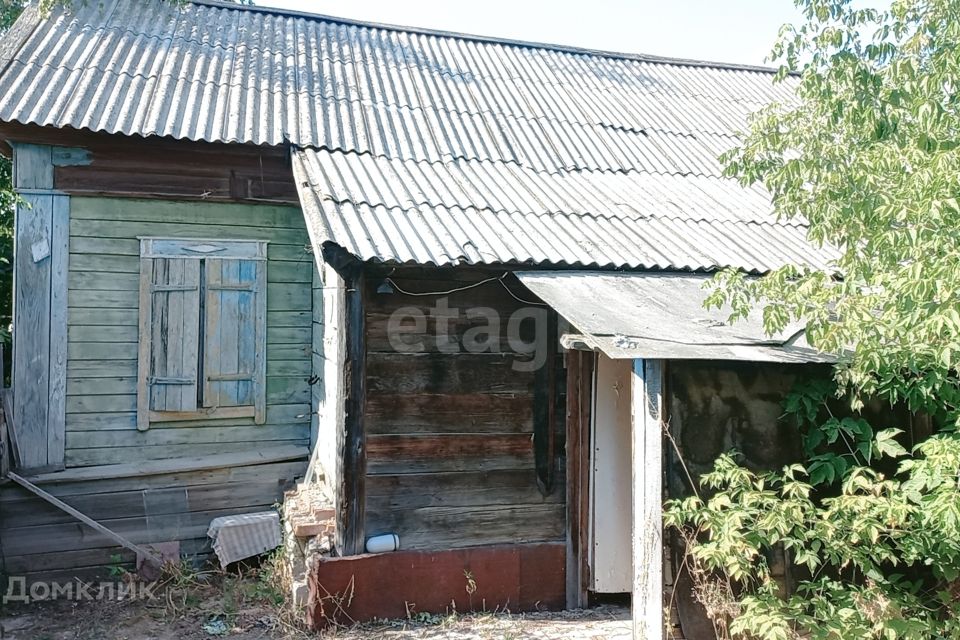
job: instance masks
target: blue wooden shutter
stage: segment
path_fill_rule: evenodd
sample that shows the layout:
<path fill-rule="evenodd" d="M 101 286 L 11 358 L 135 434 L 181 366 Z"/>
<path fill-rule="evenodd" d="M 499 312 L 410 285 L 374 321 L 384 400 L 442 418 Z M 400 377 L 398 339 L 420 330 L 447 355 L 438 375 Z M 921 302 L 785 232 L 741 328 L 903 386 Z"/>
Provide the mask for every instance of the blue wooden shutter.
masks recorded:
<path fill-rule="evenodd" d="M 266 316 L 265 293 L 265 261 L 237 259 L 209 259 L 205 260 L 205 297 L 203 367 L 203 405 L 207 408 L 234 407 L 252 407 L 257 423 L 264 422 L 265 398 L 264 372 Z"/>
<path fill-rule="evenodd" d="M 140 341 L 139 365 L 141 384 L 138 390 L 138 428 L 142 430 L 148 428 L 151 413 L 164 413 L 171 414 L 196 412 L 198 402 L 199 335 L 200 325 L 200 264 L 198 260 L 174 258 L 145 258 L 141 260 Z"/>

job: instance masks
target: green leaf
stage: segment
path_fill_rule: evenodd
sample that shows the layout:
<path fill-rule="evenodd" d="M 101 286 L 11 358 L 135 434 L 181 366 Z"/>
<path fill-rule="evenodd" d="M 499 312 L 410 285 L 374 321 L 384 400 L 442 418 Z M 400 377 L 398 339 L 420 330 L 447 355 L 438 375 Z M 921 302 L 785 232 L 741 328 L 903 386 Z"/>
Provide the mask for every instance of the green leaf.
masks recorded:
<path fill-rule="evenodd" d="M 878 432 L 874 442 L 874 450 L 881 456 L 887 456 L 893 458 L 899 458 L 907 455 L 907 451 L 895 438 L 904 432 L 899 429 L 890 428 Z"/>

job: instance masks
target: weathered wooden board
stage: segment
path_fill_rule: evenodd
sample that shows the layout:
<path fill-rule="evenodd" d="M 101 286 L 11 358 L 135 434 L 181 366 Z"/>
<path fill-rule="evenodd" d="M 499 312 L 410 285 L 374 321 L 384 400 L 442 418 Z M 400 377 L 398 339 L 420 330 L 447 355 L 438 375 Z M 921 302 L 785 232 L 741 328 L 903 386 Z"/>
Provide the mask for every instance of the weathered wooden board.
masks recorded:
<path fill-rule="evenodd" d="M 588 556 L 590 511 L 589 502 L 590 488 L 588 471 L 592 445 L 590 430 L 593 406 L 593 393 L 592 384 L 595 354 L 588 352 L 570 351 L 567 355 L 567 365 L 566 458 L 567 550 L 566 576 L 567 609 L 587 607 L 590 572 L 587 560 Z"/>
<path fill-rule="evenodd" d="M 434 394 L 377 394 L 368 399 L 367 408 L 369 434 L 426 433 L 533 433 L 531 398 L 526 395 L 511 393 L 474 393 L 450 395 L 441 400 Z"/>
<path fill-rule="evenodd" d="M 133 359 L 119 360 L 103 359 L 101 360 L 69 360 L 67 369 L 68 395 L 70 391 L 71 380 L 84 379 L 93 379 L 107 377 L 135 377 L 137 373 L 137 361 Z"/>
<path fill-rule="evenodd" d="M 298 207 L 259 204 L 254 207 L 247 205 L 227 205 L 219 203 L 208 203 L 154 200 L 148 202 L 115 198 L 83 198 L 72 215 L 75 220 L 111 220 L 119 222 L 168 223 L 191 224 L 200 223 L 208 225 L 231 226 L 240 222 L 254 223 L 259 227 L 271 229 L 284 229 L 305 230 L 304 219 Z"/>
<path fill-rule="evenodd" d="M 558 504 L 564 501 L 563 494 L 557 492 L 544 496 L 537 487 L 535 470 L 531 469 L 422 473 L 408 473 L 392 475 L 367 475 L 367 504 L 368 518 L 388 511 L 447 506 L 451 507 L 484 506 L 499 504 L 507 497 L 516 504 Z M 558 478 L 563 479 L 563 473 Z"/>
<path fill-rule="evenodd" d="M 309 377 L 313 370 L 312 363 L 305 360 L 287 360 L 271 359 L 267 364 L 267 377 L 292 377 L 300 379 L 304 379 Z"/>
<path fill-rule="evenodd" d="M 528 434 L 449 434 L 445 435 L 372 435 L 367 437 L 367 470 L 369 474 L 414 473 L 426 472 L 513 469 L 530 469 L 534 467 L 532 437 Z"/>
<path fill-rule="evenodd" d="M 26 196 L 26 204 L 17 207 L 16 226 L 17 253 L 15 257 L 16 281 L 15 286 L 16 314 L 14 328 L 14 351 L 13 374 L 15 427 L 22 465 L 28 467 L 47 466 L 47 445 L 50 333 L 50 257 L 35 262 L 31 248 L 35 245 L 50 248 L 52 204 L 52 196 Z"/>
<path fill-rule="evenodd" d="M 64 463 L 65 435 L 66 374 L 68 359 L 68 337 L 67 333 L 68 313 L 67 303 L 69 255 L 69 242 L 68 227 L 70 215 L 70 199 L 65 196 L 56 195 L 52 197 L 50 275 L 50 333 L 47 441 L 47 465 L 60 468 Z"/>
<path fill-rule="evenodd" d="M 631 553 L 631 510 L 632 488 L 626 481 L 632 472 L 631 451 L 631 420 L 632 412 L 631 393 L 632 363 L 628 360 L 612 360 L 599 353 L 596 359 L 595 383 L 593 396 L 594 408 L 590 440 L 591 456 L 589 472 L 591 489 L 590 540 L 591 591 L 603 593 L 624 593 L 630 591 L 633 577 L 630 566 L 623 560 Z"/>
<path fill-rule="evenodd" d="M 265 446 L 265 443 L 247 442 L 233 442 L 214 444 L 185 444 L 129 447 L 112 447 L 92 449 L 71 449 L 66 452 L 67 467 L 78 467 L 102 465 L 125 464 L 135 460 L 144 461 L 157 461 L 195 455 L 199 456 L 226 453 L 242 453 L 258 446 Z M 308 437 L 299 440 L 295 439 L 271 442 L 270 444 L 286 444 L 302 446 L 305 452 L 309 441 Z"/>
<path fill-rule="evenodd" d="M 120 563 L 125 563 L 132 567 L 135 560 L 135 553 L 115 548 L 102 548 L 89 550 L 67 551 L 56 553 L 43 553 L 30 555 L 5 557 L 5 568 L 12 575 L 36 574 L 40 572 L 61 571 L 66 567 L 72 567 L 76 569 L 94 568 L 106 573 L 108 566 L 115 565 L 115 561 L 119 559 Z"/>
<path fill-rule="evenodd" d="M 133 411 L 118 412 L 67 413 L 67 431 L 76 431 L 127 430 L 136 428 L 136 413 Z M 267 406 L 265 426 L 309 422 L 311 409 L 309 403 L 299 404 L 276 404 Z M 155 424 L 151 429 L 188 429 L 230 426 L 250 426 L 254 424 L 253 417 L 232 419 L 206 419 L 181 422 L 169 421 Z"/>
<path fill-rule="evenodd" d="M 134 256 L 139 257 L 139 241 L 135 239 L 123 238 L 106 238 L 86 236 L 72 236 L 70 244 L 71 255 L 88 254 L 111 256 Z M 308 262 L 314 260 L 308 246 L 300 244 L 283 244 L 272 242 L 268 247 L 268 257 L 271 262 Z"/>
<path fill-rule="evenodd" d="M 141 469 L 127 468 L 127 473 L 114 476 L 104 474 L 105 469 L 89 468 L 35 476 L 33 480 L 51 494 L 68 501 L 73 496 L 96 495 L 106 496 L 129 491 L 153 490 L 183 487 L 188 489 L 218 484 L 276 482 L 285 485 L 301 475 L 305 466 L 306 451 L 298 447 L 281 447 L 286 455 L 269 455 L 278 447 L 269 447 L 259 461 L 253 456 L 230 455 L 203 459 L 211 462 L 197 467 L 196 460 L 179 461 L 146 462 L 143 466 L 152 473 L 138 473 Z M 0 490 L 0 505 L 35 499 L 31 495 L 15 485 L 7 483 Z M 218 466 L 224 461 L 230 466 Z M 69 479 L 62 479 L 65 474 Z"/>
<path fill-rule="evenodd" d="M 533 377 L 529 372 L 516 370 L 513 357 L 487 353 L 466 354 L 425 353 L 420 354 L 370 353 L 367 359 L 368 383 L 370 393 L 433 394 L 512 393 L 532 393 Z"/>
<path fill-rule="evenodd" d="M 198 510 L 237 504 L 256 504 L 263 503 L 274 497 L 279 498 L 279 490 L 282 485 L 277 479 L 264 478 L 253 482 L 206 484 L 182 488 L 189 506 Z M 147 517 L 145 493 L 169 491 L 180 487 L 168 487 L 163 489 L 134 489 L 103 494 L 84 494 L 69 496 L 64 499 L 69 505 L 97 520 L 111 519 L 121 515 L 125 517 Z M 20 527 L 68 523 L 75 522 L 72 516 L 44 501 L 24 497 L 18 500 L 9 500 L 2 502 L 3 516 Z M 179 513 L 183 504 L 182 500 L 153 500 L 150 504 L 150 517 Z"/>
<path fill-rule="evenodd" d="M 90 272 L 135 274 L 139 274 L 139 259 L 134 255 L 105 255 L 101 253 L 90 253 L 78 252 L 75 247 L 70 259 L 70 272 Z"/>
<path fill-rule="evenodd" d="M 81 360 L 128 360 L 132 354 L 137 354 L 137 342 L 78 342 L 74 341 L 68 343 L 68 357 L 70 361 Z"/>
<path fill-rule="evenodd" d="M 113 291 L 68 290 L 68 309 L 81 308 L 106 309 L 129 309 L 136 310 L 138 306 L 137 292 L 119 290 Z"/>
<path fill-rule="evenodd" d="M 260 442 L 267 442 L 281 440 L 292 440 L 301 441 L 309 436 L 309 425 L 306 421 L 287 425 L 275 426 L 268 425 L 219 427 L 209 426 L 200 428 L 176 429 L 151 428 L 148 433 L 143 434 L 132 431 L 71 431 L 67 433 L 67 442 L 70 449 L 175 445 L 184 444 L 246 443 L 254 445 Z"/>
<path fill-rule="evenodd" d="M 90 236 L 100 238 L 114 238 L 123 239 L 143 235 L 163 237 L 198 238 L 209 237 L 260 240 L 267 234 L 275 241 L 281 244 L 299 244 L 306 236 L 305 229 L 274 228 L 269 230 L 258 225 L 255 217 L 250 216 L 248 225 L 236 224 L 205 224 L 199 219 L 194 219 L 188 222 L 155 221 L 151 222 L 104 219 L 71 219 L 70 230 L 71 236 Z M 218 205 L 226 207 L 232 207 L 241 205 Z"/>
<path fill-rule="evenodd" d="M 139 275 L 132 273 L 118 273 L 102 271 L 83 271 L 71 270 L 68 280 L 69 288 L 75 290 L 79 289 L 93 291 L 137 291 L 139 283 Z"/>
<path fill-rule="evenodd" d="M 109 547 L 116 547 L 113 540 L 88 528 L 78 522 L 12 528 L 4 531 L 4 555 L 16 556 L 63 551 Z M 185 539 L 204 537 L 211 520 L 217 517 L 270 508 L 272 500 L 258 504 L 238 505 L 199 512 L 189 512 L 185 518 L 186 526 L 182 527 L 181 537 Z M 151 528 L 147 517 L 105 519 L 100 523 L 136 543 L 152 542 Z"/>
<path fill-rule="evenodd" d="M 137 380 L 136 376 L 112 377 L 90 377 L 82 375 L 74 377 L 69 377 L 67 383 L 67 396 L 120 395 L 136 394 Z"/>
<path fill-rule="evenodd" d="M 138 306 L 138 295 L 136 290 L 102 290 L 70 289 L 68 293 L 68 303 L 71 309 L 77 307 L 85 308 L 128 309 L 136 310 Z M 268 311 L 310 311 L 311 302 L 308 283 L 269 283 L 267 287 L 268 305 Z"/>
<path fill-rule="evenodd" d="M 562 541 L 564 536 L 564 506 L 560 504 L 497 504 L 491 505 L 460 507 L 432 507 L 376 513 L 368 513 L 367 533 L 371 536 L 383 533 L 398 532 L 401 548 L 409 550 L 448 549 L 469 547 L 490 544 L 503 544 L 533 542 Z"/>

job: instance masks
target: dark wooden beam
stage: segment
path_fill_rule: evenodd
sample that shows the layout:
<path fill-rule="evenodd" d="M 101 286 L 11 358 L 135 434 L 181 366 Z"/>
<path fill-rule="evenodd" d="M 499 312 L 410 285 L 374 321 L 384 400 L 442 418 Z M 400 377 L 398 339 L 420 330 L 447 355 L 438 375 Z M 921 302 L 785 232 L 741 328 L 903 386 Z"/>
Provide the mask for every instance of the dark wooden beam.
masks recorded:
<path fill-rule="evenodd" d="M 364 425 L 366 396 L 366 338 L 364 302 L 365 278 L 361 265 L 352 265 L 342 269 L 346 287 L 344 313 L 346 334 L 345 338 L 346 352 L 344 362 L 344 423 L 342 431 L 338 436 L 338 454 L 342 463 L 339 488 L 337 492 L 337 546 L 342 555 L 355 555 L 365 552 L 365 521 L 366 437 Z"/>
<path fill-rule="evenodd" d="M 553 492 L 556 440 L 556 370 L 557 314 L 549 309 L 547 316 L 545 343 L 546 352 L 543 363 L 534 373 L 533 414 L 534 446 L 538 485 L 543 496 Z"/>
<path fill-rule="evenodd" d="M 589 462 L 589 425 L 591 412 L 593 352 L 567 351 L 566 472 L 567 536 L 566 581 L 566 605 L 568 609 L 581 608 L 587 606 L 587 587 L 589 576 L 587 565 L 587 540 Z"/>
<path fill-rule="evenodd" d="M 593 381 L 597 358 L 596 352 L 589 352 L 581 355 L 580 392 L 580 425 L 582 444 L 580 451 L 579 502 L 580 516 L 578 524 L 581 544 L 580 555 L 581 606 L 587 607 L 587 593 L 590 582 L 590 576 L 587 549 L 589 514 L 589 504 L 590 487 L 589 482 L 590 454 L 592 443 L 590 438 L 594 396 Z"/>

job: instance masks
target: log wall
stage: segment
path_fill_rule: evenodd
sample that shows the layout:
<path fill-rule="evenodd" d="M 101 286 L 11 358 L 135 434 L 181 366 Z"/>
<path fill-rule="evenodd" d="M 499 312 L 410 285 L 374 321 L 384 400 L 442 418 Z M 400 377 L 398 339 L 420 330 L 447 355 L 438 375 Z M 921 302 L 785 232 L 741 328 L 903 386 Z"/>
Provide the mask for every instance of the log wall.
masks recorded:
<path fill-rule="evenodd" d="M 564 410 L 534 418 L 535 396 L 564 405 L 562 361 L 552 353 L 542 371 L 524 371 L 513 365 L 530 359 L 508 343 L 509 318 L 528 305 L 517 301 L 497 281 L 445 295 L 413 296 L 400 292 L 443 292 L 474 284 L 499 273 L 475 269 L 439 270 L 420 269 L 368 272 L 364 300 L 366 315 L 366 485 L 365 536 L 397 532 L 404 550 L 433 550 L 505 543 L 563 541 L 565 534 L 565 486 L 563 475 Z M 467 318 L 467 310 L 488 309 L 500 320 L 499 347 L 476 353 L 466 351 L 465 340 L 478 337 L 469 330 L 489 324 L 485 318 Z M 419 329 L 412 317 L 401 323 L 405 331 L 391 342 L 390 317 L 399 311 L 409 317 L 410 311 L 422 313 L 427 322 Z M 396 287 L 393 293 L 377 293 L 388 273 Z M 444 315 L 448 315 L 448 340 L 437 341 Z M 553 424 L 536 435 L 536 421 L 553 418 Z M 397 349 L 396 343 L 422 343 L 423 349 Z M 521 325 L 521 336 L 531 341 L 533 325 Z M 514 291 L 532 298 L 515 280 L 508 281 Z M 543 372 L 554 367 L 554 387 Z M 543 486 L 548 474 L 554 475 L 552 487 Z M 438 301 L 445 301 L 448 311 L 438 308 Z M 552 457 L 546 444 L 553 438 Z M 538 447 L 541 460 L 538 474 Z"/>

